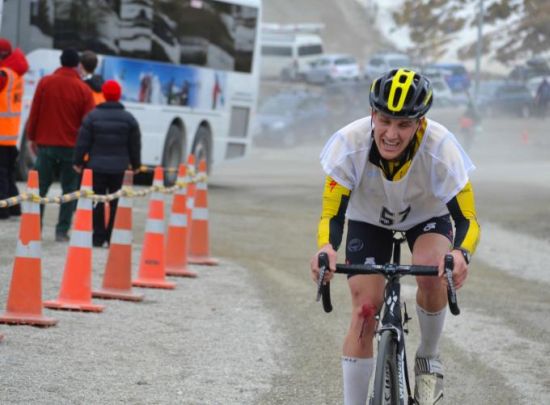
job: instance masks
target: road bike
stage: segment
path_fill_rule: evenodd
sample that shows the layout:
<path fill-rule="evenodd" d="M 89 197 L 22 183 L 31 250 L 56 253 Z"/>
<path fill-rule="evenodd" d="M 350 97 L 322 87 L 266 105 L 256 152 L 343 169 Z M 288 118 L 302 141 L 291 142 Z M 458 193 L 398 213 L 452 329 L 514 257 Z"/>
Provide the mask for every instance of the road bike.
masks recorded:
<path fill-rule="evenodd" d="M 379 325 L 376 331 L 378 343 L 378 351 L 374 376 L 373 392 L 369 404 L 374 405 L 412 405 L 417 404 L 411 393 L 407 364 L 405 341 L 405 336 L 408 332 L 407 323 L 412 319 L 407 312 L 406 304 L 401 305 L 400 292 L 401 288 L 400 279 L 403 275 L 426 276 L 438 276 L 438 266 L 404 265 L 400 264 L 401 243 L 407 240 L 402 236 L 394 235 L 393 244 L 393 259 L 391 263 L 380 265 L 368 263 L 347 265 L 341 264 L 336 264 L 336 273 L 352 275 L 359 274 L 367 275 L 372 274 L 381 274 L 387 279 L 384 295 L 384 304 L 375 317 Z M 330 283 L 323 283 L 324 275 L 329 268 L 328 257 L 327 253 L 321 253 L 318 258 L 320 271 L 317 292 L 317 302 L 322 298 L 323 307 L 326 313 L 333 311 L 330 295 Z M 450 311 L 454 315 L 458 315 L 460 311 L 457 301 L 456 292 L 452 278 L 452 273 L 454 264 L 452 255 L 447 254 L 445 258 L 445 274 L 447 282 L 447 292 Z M 382 315 L 380 323 L 380 312 Z"/>

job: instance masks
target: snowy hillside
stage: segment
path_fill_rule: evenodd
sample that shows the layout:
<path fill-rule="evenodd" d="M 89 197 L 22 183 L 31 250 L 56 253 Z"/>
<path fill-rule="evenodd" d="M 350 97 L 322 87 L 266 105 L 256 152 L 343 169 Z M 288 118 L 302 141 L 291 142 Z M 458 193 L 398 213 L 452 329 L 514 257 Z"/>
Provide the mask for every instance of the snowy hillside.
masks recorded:
<path fill-rule="evenodd" d="M 407 27 L 397 27 L 394 22 L 392 16 L 392 12 L 399 8 L 402 4 L 404 0 L 356 0 L 364 9 L 373 14 L 377 29 L 398 49 L 404 50 L 412 46 L 409 36 L 409 31 Z M 457 52 L 461 47 L 473 43 L 477 38 L 477 27 L 465 27 L 450 44 L 443 59 L 450 62 L 463 62 L 470 71 L 474 70 L 475 63 L 475 59 L 463 60 L 459 59 Z M 506 66 L 495 60 L 490 52 L 482 56 L 482 70 L 503 74 L 508 72 L 512 66 Z M 518 21 L 521 17 L 521 12 L 506 21 L 494 26 L 484 26 L 484 31 L 485 35 L 497 31 L 506 30 L 506 27 Z M 478 12 L 477 8 L 477 4 L 467 4 L 462 11 L 465 15 L 474 15 Z"/>
<path fill-rule="evenodd" d="M 325 48 L 328 53 L 342 52 L 354 55 L 362 62 L 372 52 L 392 46 L 390 42 L 381 36 L 369 12 L 355 0 L 263 0 L 263 22 L 287 24 L 304 23 L 322 23 L 326 28 L 320 33 L 325 43 Z"/>

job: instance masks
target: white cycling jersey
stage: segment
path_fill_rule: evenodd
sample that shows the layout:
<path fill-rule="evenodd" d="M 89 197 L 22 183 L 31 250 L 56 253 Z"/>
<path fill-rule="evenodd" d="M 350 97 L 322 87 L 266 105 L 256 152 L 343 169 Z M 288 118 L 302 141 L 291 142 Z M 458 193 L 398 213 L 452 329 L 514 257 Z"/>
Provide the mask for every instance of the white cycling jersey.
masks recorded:
<path fill-rule="evenodd" d="M 365 222 L 395 230 L 404 231 L 431 218 L 449 213 L 446 205 L 468 182 L 469 174 L 475 167 L 452 133 L 442 125 L 432 120 L 428 120 L 424 136 L 407 172 L 403 178 L 393 181 L 386 179 L 381 169 L 369 161 L 369 152 L 373 142 L 371 117 L 365 117 L 349 124 L 335 133 L 329 140 L 321 153 L 321 164 L 325 173 L 337 182 L 352 191 L 346 214 L 347 219 Z"/>

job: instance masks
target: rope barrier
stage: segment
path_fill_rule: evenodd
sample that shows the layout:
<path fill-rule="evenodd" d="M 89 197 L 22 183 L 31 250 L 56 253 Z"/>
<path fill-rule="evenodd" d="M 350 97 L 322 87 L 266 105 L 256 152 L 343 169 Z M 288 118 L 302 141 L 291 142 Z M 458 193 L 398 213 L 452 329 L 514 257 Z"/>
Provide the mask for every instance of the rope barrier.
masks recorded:
<path fill-rule="evenodd" d="M 42 205 L 51 204 L 61 204 L 77 200 L 82 197 L 90 199 L 94 202 L 106 203 L 124 196 L 129 198 L 144 197 L 154 192 L 160 192 L 166 194 L 171 194 L 178 190 L 186 187 L 188 183 L 177 181 L 174 185 L 169 187 L 159 186 L 151 186 L 147 188 L 138 190 L 131 187 L 124 186 L 116 192 L 105 195 L 97 195 L 92 190 L 76 191 L 63 195 L 52 197 L 41 197 L 37 194 L 24 192 L 16 196 L 10 197 L 8 199 L 0 200 L 0 209 L 17 205 L 24 201 L 31 201 Z M 198 183 L 207 181 L 207 174 L 195 174 L 192 168 L 190 176 L 192 178 L 189 183 Z M 172 169 L 165 169 L 166 172 Z"/>

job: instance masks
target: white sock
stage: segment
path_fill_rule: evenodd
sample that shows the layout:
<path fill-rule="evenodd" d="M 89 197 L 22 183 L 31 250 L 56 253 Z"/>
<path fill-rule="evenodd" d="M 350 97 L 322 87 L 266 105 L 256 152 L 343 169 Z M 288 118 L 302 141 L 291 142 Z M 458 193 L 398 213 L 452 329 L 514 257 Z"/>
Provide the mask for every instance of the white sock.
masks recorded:
<path fill-rule="evenodd" d="M 438 346 L 444 324 L 446 312 L 446 307 L 440 311 L 433 313 L 426 311 L 417 304 L 416 309 L 418 317 L 421 335 L 420 344 L 416 353 L 417 357 L 429 358 L 433 358 L 437 357 L 439 353 Z"/>
<path fill-rule="evenodd" d="M 374 366 L 374 358 L 359 358 L 343 356 L 342 359 L 342 363 L 344 387 L 344 405 L 365 405 L 367 400 L 369 382 Z"/>

